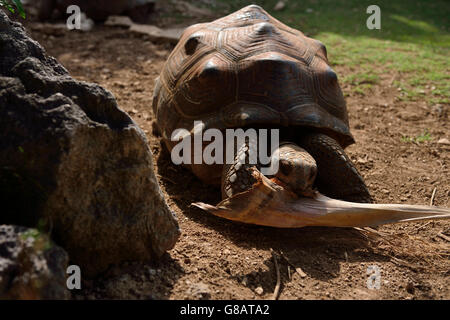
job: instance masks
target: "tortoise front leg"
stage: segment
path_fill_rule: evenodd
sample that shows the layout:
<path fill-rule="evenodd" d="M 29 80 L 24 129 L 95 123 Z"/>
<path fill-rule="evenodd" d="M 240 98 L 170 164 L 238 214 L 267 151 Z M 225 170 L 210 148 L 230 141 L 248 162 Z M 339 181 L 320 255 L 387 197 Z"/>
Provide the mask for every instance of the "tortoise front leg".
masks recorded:
<path fill-rule="evenodd" d="M 254 164 L 249 164 L 249 153 L 250 147 L 256 148 L 256 141 L 250 140 L 247 139 L 245 143 L 240 146 L 237 146 L 233 163 L 231 164 L 224 164 L 222 171 L 222 183 L 221 187 L 222 193 L 222 200 L 231 197 L 236 194 L 244 191 L 250 188 L 257 180 L 251 175 L 251 168 L 257 166 Z"/>
<path fill-rule="evenodd" d="M 363 179 L 351 161 L 337 141 L 327 135 L 319 133 L 309 133 L 300 139 L 299 144 L 311 154 L 316 161 L 318 168 L 318 172 L 316 180 L 316 185 L 320 192 L 330 197 L 347 201 L 365 203 L 371 203 L 372 199 Z"/>

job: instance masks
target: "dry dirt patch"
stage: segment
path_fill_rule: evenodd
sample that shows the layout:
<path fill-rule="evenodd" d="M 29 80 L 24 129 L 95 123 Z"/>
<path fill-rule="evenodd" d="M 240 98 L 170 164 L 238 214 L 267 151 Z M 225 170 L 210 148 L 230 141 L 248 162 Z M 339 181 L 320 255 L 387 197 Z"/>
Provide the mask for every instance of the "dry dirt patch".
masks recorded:
<path fill-rule="evenodd" d="M 158 75 L 172 47 L 154 43 L 121 29 L 98 27 L 89 33 L 67 32 L 57 37 L 34 31 L 32 35 L 78 79 L 99 83 L 113 93 L 122 109 L 126 110 L 145 131 L 155 158 L 155 170 L 167 201 L 178 217 L 183 232 L 177 245 L 158 264 L 143 264 L 129 263 L 113 268 L 100 279 L 84 282 L 84 289 L 78 298 L 82 298 L 247 299 L 263 299 L 271 297 L 276 281 L 274 262 L 270 252 L 271 248 L 285 257 L 278 260 L 281 274 L 281 299 L 450 299 L 449 272 L 449 249 L 450 223 L 445 221 L 408 223 L 381 227 L 382 237 L 353 229 L 323 228 L 306 228 L 295 230 L 282 230 L 233 223 L 207 214 L 189 205 L 193 200 L 216 204 L 220 199 L 220 191 L 201 183 L 187 170 L 172 164 L 168 153 L 152 130 L 153 115 L 151 105 L 154 78 Z M 431 112 L 422 101 L 398 101 L 399 91 L 390 85 L 393 74 L 385 74 L 369 93 L 363 96 L 353 92 L 350 85 L 343 86 L 349 110 L 351 128 L 357 143 L 346 149 L 366 180 L 376 202 L 396 202 L 414 204 L 428 204 L 435 188 L 434 205 L 450 207 L 450 146 L 436 143 L 441 138 L 450 138 L 448 115 Z M 378 266 L 382 277 L 380 290 L 370 290 L 366 288 L 367 268 L 372 265 Z M 426 130 L 433 139 L 421 143 L 401 141 L 403 136 L 415 137 Z M 341 78 L 354 72 L 339 65 L 334 68 Z M 296 272 L 294 268 L 300 268 L 306 275 Z"/>

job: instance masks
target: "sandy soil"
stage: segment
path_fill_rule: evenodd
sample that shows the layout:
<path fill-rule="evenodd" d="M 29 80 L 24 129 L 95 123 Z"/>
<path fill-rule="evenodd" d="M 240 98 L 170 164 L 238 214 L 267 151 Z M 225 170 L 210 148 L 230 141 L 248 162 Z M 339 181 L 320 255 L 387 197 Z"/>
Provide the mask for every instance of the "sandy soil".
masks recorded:
<path fill-rule="evenodd" d="M 31 35 L 65 66 L 75 78 L 100 84 L 112 92 L 121 108 L 127 111 L 146 133 L 154 156 L 155 170 L 167 201 L 178 218 L 182 234 L 176 246 L 157 263 L 127 263 L 114 267 L 99 279 L 83 281 L 83 290 L 74 298 L 83 299 L 123 298 L 142 299 L 263 299 L 271 298 L 276 282 L 275 264 L 270 249 L 278 253 L 281 276 L 281 299 L 450 299 L 450 249 L 449 245 L 450 221 L 408 223 L 381 227 L 378 231 L 382 236 L 350 228 L 307 228 L 292 230 L 284 230 L 233 223 L 207 214 L 190 206 L 190 202 L 199 201 L 215 204 L 220 201 L 220 191 L 203 184 L 187 170 L 172 164 L 168 153 L 152 130 L 151 99 L 155 78 L 159 73 L 171 49 L 170 45 L 152 43 L 142 36 L 132 35 L 124 29 L 100 26 L 88 33 L 63 31 L 60 35 L 49 32 L 32 30 L 33 22 L 27 22 Z M 450 146 L 436 143 L 441 138 L 450 138 L 448 114 L 430 109 L 425 102 L 405 102 L 398 100 L 400 92 L 391 85 L 394 74 L 386 73 L 378 85 L 373 87 L 369 95 L 363 96 L 353 93 L 352 86 L 344 86 L 343 90 L 347 96 L 351 128 L 357 143 L 346 150 L 361 172 L 376 202 L 381 203 L 392 202 L 414 204 L 429 204 L 432 193 L 436 187 L 434 205 L 450 207 Z M 380 290 L 367 289 L 368 266 L 377 266 L 381 274 Z M 422 143 L 402 142 L 402 135 L 415 136 L 427 128 L 433 139 Z M 333 66 L 340 77 L 356 72 L 343 66 Z"/>

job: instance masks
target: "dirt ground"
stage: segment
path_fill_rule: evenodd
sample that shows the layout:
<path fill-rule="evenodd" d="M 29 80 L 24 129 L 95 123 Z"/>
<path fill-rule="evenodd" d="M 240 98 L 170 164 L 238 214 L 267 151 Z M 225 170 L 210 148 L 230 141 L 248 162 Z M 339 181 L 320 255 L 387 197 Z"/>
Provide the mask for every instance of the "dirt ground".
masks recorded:
<path fill-rule="evenodd" d="M 378 234 L 351 228 L 325 228 L 279 229 L 238 224 L 208 214 L 190 206 L 191 202 L 200 201 L 213 204 L 220 202 L 220 191 L 203 184 L 188 170 L 172 164 L 167 150 L 162 146 L 160 138 L 153 134 L 151 101 L 154 82 L 171 50 L 171 45 L 152 43 L 143 36 L 134 35 L 123 29 L 110 27 L 98 26 L 91 32 L 64 31 L 59 34 L 36 29 L 33 21 L 27 21 L 26 25 L 32 37 L 38 41 L 78 79 L 98 83 L 112 92 L 121 108 L 128 112 L 145 132 L 154 155 L 154 164 L 161 188 L 172 210 L 176 213 L 182 232 L 179 242 L 157 263 L 127 263 L 114 267 L 99 279 L 84 280 L 81 292 L 74 295 L 76 299 L 270 299 L 276 283 L 276 271 L 271 249 L 277 253 L 281 277 L 281 299 L 450 299 L 450 221 L 441 221 L 409 223 L 379 227 Z M 363 96 L 353 92 L 351 85 L 343 86 L 349 110 L 351 129 L 357 142 L 346 150 L 362 174 L 376 202 L 387 203 L 429 204 L 435 188 L 434 205 L 450 207 L 450 145 L 436 143 L 441 138 L 450 139 L 448 105 L 432 111 L 424 102 L 405 102 L 398 99 L 401 93 L 392 85 L 393 79 L 399 80 L 401 74 L 385 73 L 379 83 L 373 86 L 369 95 Z M 371 290 L 367 288 L 368 266 L 378 266 L 381 276 L 380 289 Z M 427 129 L 433 139 L 422 143 L 401 141 L 402 136 L 415 136 Z M 333 66 L 340 78 L 357 71 L 339 65 Z"/>

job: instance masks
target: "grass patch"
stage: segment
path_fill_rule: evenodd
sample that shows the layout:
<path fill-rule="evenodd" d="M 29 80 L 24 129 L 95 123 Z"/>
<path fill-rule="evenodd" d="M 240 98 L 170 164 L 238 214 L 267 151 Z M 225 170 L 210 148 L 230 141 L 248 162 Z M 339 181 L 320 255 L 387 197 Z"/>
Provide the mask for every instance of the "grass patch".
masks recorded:
<path fill-rule="evenodd" d="M 278 0 L 256 0 L 252 1 L 236 0 L 219 0 L 229 6 L 230 13 L 252 3 L 260 5 L 273 16 L 290 26 L 300 30 L 308 36 L 321 40 L 327 47 L 331 66 L 347 66 L 352 73 L 343 79 L 351 85 L 354 92 L 363 94 L 368 88 L 379 83 L 379 79 L 386 74 L 396 74 L 404 91 L 399 98 L 403 100 L 411 100 L 424 99 L 428 104 L 441 103 L 448 103 L 450 96 L 450 75 L 448 60 L 450 53 L 450 21 L 447 16 L 450 11 L 450 2 L 445 0 L 428 1 L 424 0 L 398 1 L 379 0 L 375 3 L 381 8 L 381 30 L 368 30 L 365 23 L 369 16 L 365 10 L 373 1 L 358 0 L 320 0 L 287 1 L 285 10 L 279 11 L 272 11 Z M 370 67 L 370 70 L 360 71 L 365 67 Z"/>
<path fill-rule="evenodd" d="M 428 130 L 425 130 L 422 134 L 415 136 L 417 137 L 402 136 L 401 140 L 403 141 L 401 142 L 410 142 L 423 143 L 423 142 L 432 140 L 432 138 Z"/>
<path fill-rule="evenodd" d="M 22 242 L 23 240 L 25 242 L 32 238 L 33 246 L 37 251 L 45 251 L 51 248 L 53 246 L 52 245 L 47 235 L 46 235 L 42 233 L 36 229 L 30 229 L 20 235 Z"/>

